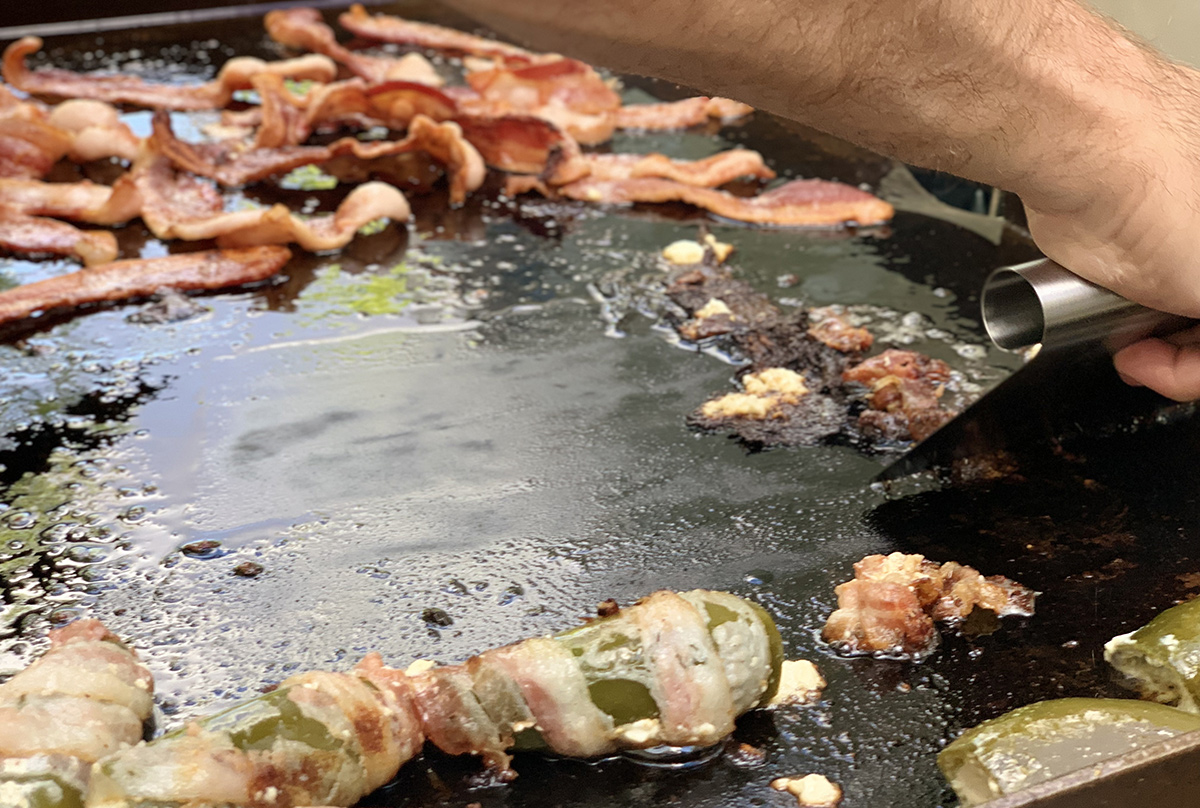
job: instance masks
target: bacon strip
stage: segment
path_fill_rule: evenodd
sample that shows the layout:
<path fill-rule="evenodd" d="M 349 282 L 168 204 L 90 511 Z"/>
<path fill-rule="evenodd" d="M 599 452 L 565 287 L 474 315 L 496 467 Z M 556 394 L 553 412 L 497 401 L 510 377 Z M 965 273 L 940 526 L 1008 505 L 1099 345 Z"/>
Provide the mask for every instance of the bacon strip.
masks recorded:
<path fill-rule="evenodd" d="M 578 159 L 581 153 L 578 143 L 546 120 L 530 116 L 460 116 L 455 119 L 462 129 L 464 136 L 480 153 L 487 164 L 494 168 L 519 174 L 550 175 L 555 183 L 562 184 L 586 176 L 586 165 Z"/>
<path fill-rule="evenodd" d="M 397 59 L 359 54 L 349 50 L 338 43 L 332 29 L 325 23 L 318 9 L 298 7 L 271 11 L 266 14 L 264 24 L 270 37 L 283 45 L 324 55 L 346 66 L 352 73 L 373 83 L 380 83 L 392 80 L 413 81 L 436 86 L 444 83 L 431 64 L 421 55 L 413 53 Z"/>
<path fill-rule="evenodd" d="M 616 111 L 615 124 L 618 128 L 653 131 L 679 129 L 700 125 L 711 119 L 726 121 L 745 116 L 753 112 L 753 107 L 725 98 L 695 97 L 675 102 L 627 105 Z"/>
<path fill-rule="evenodd" d="M 545 119 L 583 145 L 594 145 L 610 140 L 614 129 L 614 113 L 620 106 L 620 98 L 590 66 L 576 60 L 559 57 L 554 57 L 514 66 L 502 61 L 497 66 L 468 73 L 466 78 L 476 96 L 462 94 L 458 99 L 460 109 L 466 114 L 499 117 L 509 115 L 530 115 Z"/>
<path fill-rule="evenodd" d="M 229 117 L 226 121 L 243 125 L 259 125 L 255 145 L 263 149 L 302 144 L 318 128 L 351 126 L 364 127 L 381 125 L 398 130 L 404 130 L 418 114 L 439 121 L 449 120 L 457 114 L 456 102 L 436 88 L 415 82 L 392 81 L 370 87 L 360 78 L 315 87 L 302 97 L 288 92 L 278 77 L 260 76 L 255 78 L 254 85 L 262 100 L 262 107 L 250 116 Z"/>
<path fill-rule="evenodd" d="M 0 292 L 0 323 L 22 319 L 38 311 L 108 301 L 116 301 L 148 296 L 163 287 L 185 290 L 213 290 L 262 281 L 278 272 L 292 255 L 286 247 L 266 246 L 240 250 L 211 250 L 150 259 L 125 260 L 40 281 Z"/>
<path fill-rule="evenodd" d="M 891 205 L 865 192 L 841 183 L 813 179 L 795 180 L 755 197 L 738 197 L 723 191 L 697 187 L 671 180 L 655 178 L 637 178 L 619 181 L 585 179 L 557 188 L 557 193 L 572 199 L 603 204 L 659 203 L 673 201 L 685 202 L 729 219 L 758 224 L 824 227 L 853 223 L 864 226 L 884 223 L 890 219 L 894 211 Z"/>
<path fill-rule="evenodd" d="M 48 122 L 71 137 L 68 155 L 72 161 L 84 162 L 112 157 L 118 157 L 132 162 L 137 156 L 141 140 L 120 120 L 118 111 L 112 106 L 104 102 L 88 99 L 72 99 L 56 106 L 49 115 Z"/>
<path fill-rule="evenodd" d="M 118 248 L 115 236 L 108 231 L 83 231 L 67 223 L 52 219 L 27 215 L 10 207 L 0 204 L 0 247 L 16 253 L 31 254 L 48 254 L 76 257 L 88 266 L 111 262 L 117 257 Z"/>
<path fill-rule="evenodd" d="M 748 149 L 730 149 L 699 160 L 687 160 L 673 159 L 661 154 L 587 154 L 581 158 L 587 169 L 589 179 L 609 181 L 651 177 L 662 178 L 700 187 L 717 187 L 740 177 L 752 177 L 765 180 L 773 179 L 777 174 L 767 167 L 759 153 Z"/>
<path fill-rule="evenodd" d="M 420 150 L 431 155 L 446 167 L 452 204 L 463 204 L 468 193 L 479 188 L 485 179 L 486 169 L 482 157 L 464 138 L 458 125 L 452 122 L 436 123 L 422 114 L 412 118 L 407 136 L 399 141 L 388 140 L 365 142 L 350 137 L 342 138 L 326 146 L 286 146 L 278 148 L 254 148 L 242 141 L 224 141 L 200 144 L 187 143 L 174 138 L 168 117 L 156 116 L 154 124 L 157 147 L 179 168 L 215 179 L 224 186 L 239 186 L 306 165 L 325 163 L 337 157 L 349 157 L 365 163 L 387 157 Z"/>
<path fill-rule="evenodd" d="M 112 225 L 123 223 L 137 217 L 141 211 L 142 199 L 131 176 L 127 174 L 121 177 L 110 187 L 85 180 L 72 183 L 49 183 L 38 180 L 0 178 L 0 203 L 24 214 L 50 216 L 95 224 Z"/>
<path fill-rule="evenodd" d="M 128 75 L 86 75 L 58 69 L 29 70 L 25 62 L 27 56 L 41 49 L 42 39 L 35 37 L 25 37 L 9 45 L 4 53 L 2 69 L 4 79 L 10 84 L 28 93 L 69 98 L 88 98 L 114 103 L 126 103 L 155 108 L 182 110 L 211 109 L 226 106 L 235 91 L 251 88 L 253 76 L 266 74 L 295 79 L 328 82 L 336 77 L 337 67 L 328 57 L 312 54 L 300 58 L 269 63 L 252 57 L 237 57 L 226 62 L 213 81 L 194 85 L 176 85 L 147 82 L 139 77 Z"/>
<path fill-rule="evenodd" d="M 71 138 L 46 121 L 45 108 L 39 103 L 20 100 L 5 87 L 0 84 L 0 177 L 36 178 L 44 176 L 50 169 L 70 148 Z"/>
<path fill-rule="evenodd" d="M 349 11 L 339 15 L 339 23 L 353 34 L 365 38 L 438 50 L 449 51 L 489 57 L 501 56 L 532 57 L 533 53 L 519 47 L 440 26 L 409 21 L 395 16 L 381 14 L 372 16 L 359 4 L 353 4 Z"/>

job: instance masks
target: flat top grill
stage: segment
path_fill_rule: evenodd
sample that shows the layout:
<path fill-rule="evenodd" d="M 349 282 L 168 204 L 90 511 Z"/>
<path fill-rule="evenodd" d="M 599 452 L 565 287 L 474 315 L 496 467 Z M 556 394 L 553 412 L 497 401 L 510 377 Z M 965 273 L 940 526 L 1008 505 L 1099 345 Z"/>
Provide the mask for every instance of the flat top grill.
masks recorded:
<path fill-rule="evenodd" d="M 973 296 L 988 269 L 1031 254 L 1019 240 L 996 245 L 945 222 L 902 211 L 888 230 L 858 234 L 757 229 L 716 222 L 676 205 L 611 212 L 539 201 L 508 205 L 492 189 L 453 212 L 438 193 L 414 198 L 416 226 L 359 238 L 337 256 L 298 256 L 283 283 L 204 298 L 210 315 L 166 326 L 125 323 L 132 307 L 111 307 L 73 318 L 46 317 L 0 344 L 0 455 L 5 509 L 0 515 L 0 669 L 16 669 L 36 653 L 48 622 L 86 611 L 132 640 L 157 676 L 162 727 L 207 713 L 307 667 L 346 667 L 370 649 L 398 666 L 420 657 L 451 663 L 491 646 L 568 627 L 605 597 L 629 601 L 658 588 L 723 588 L 758 600 L 777 618 L 789 656 L 813 658 L 831 683 L 819 707 L 746 715 L 733 739 L 764 749 L 767 763 L 746 768 L 732 755 L 689 769 L 647 767 L 621 758 L 595 764 L 519 755 L 515 784 L 491 786 L 475 762 L 426 753 L 367 804 L 397 806 L 788 805 L 793 799 L 768 787 L 774 777 L 819 771 L 844 786 L 846 808 L 951 806 L 954 800 L 935 769 L 934 754 L 962 728 L 1033 700 L 1070 695 L 1123 695 L 1101 661 L 1101 644 L 1200 588 L 1194 460 L 1200 433 L 1189 423 L 1088 437 L 1026 462 L 1023 481 L 889 498 L 866 484 L 883 462 L 840 445 L 749 454 L 732 440 L 689 433 L 683 415 L 729 384 L 733 368 L 709 354 L 680 350 L 638 310 L 662 245 L 695 234 L 700 223 L 735 246 L 739 274 L 776 299 L 875 306 L 876 327 L 979 376 L 996 378 L 1012 361 L 992 353 L 965 359 L 984 342 Z M 865 553 L 913 551 L 1013 578 L 1042 592 L 1036 618 L 968 626 L 921 665 L 832 657 L 816 639 L 838 584 Z M 232 54 L 276 56 L 256 22 L 242 20 L 108 32 L 49 41 L 46 60 L 77 69 L 138 61 L 149 73 L 203 74 Z M 876 184 L 888 163 L 758 114 L 748 122 L 719 130 L 616 139 L 610 147 L 698 158 L 735 143 L 762 151 L 781 173 Z M 400 262 L 453 282 L 472 306 L 455 308 L 434 294 L 393 314 L 363 317 L 344 310 L 354 280 L 392 272 Z M 65 265 L 3 259 L 0 278 L 15 284 L 63 271 Z M 246 197 L 335 204 L 337 192 L 289 193 L 251 187 Z M 126 254 L 163 250 L 138 224 L 119 231 Z M 436 22 L 457 21 L 429 5 L 397 4 L 385 10 Z M 679 97 L 675 87 L 630 80 L 630 94 Z M 254 579 L 233 574 L 247 560 L 264 567 Z"/>

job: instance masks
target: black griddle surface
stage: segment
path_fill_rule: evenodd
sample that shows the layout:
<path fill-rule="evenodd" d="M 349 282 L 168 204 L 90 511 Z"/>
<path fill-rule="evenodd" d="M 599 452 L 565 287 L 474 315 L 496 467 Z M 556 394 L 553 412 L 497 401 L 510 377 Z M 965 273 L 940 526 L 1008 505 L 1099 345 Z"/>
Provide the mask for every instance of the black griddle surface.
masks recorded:
<path fill-rule="evenodd" d="M 733 739 L 766 751 L 766 764 L 746 768 L 731 755 L 685 770 L 650 768 L 622 759 L 593 763 L 520 756 L 515 784 L 492 786 L 475 763 L 427 753 L 368 803 L 389 806 L 677 806 L 795 805 L 767 785 L 774 777 L 820 772 L 843 784 L 846 808 L 925 808 L 954 804 L 933 763 L 937 751 L 963 728 L 1032 700 L 1061 696 L 1121 695 L 1101 660 L 1101 643 L 1200 588 L 1194 463 L 1200 433 L 1189 423 L 1084 441 L 1025 466 L 1026 481 L 889 498 L 867 484 L 883 462 L 841 446 L 749 453 L 728 439 L 689 432 L 683 416 L 713 393 L 728 389 L 734 370 L 717 357 L 675 346 L 637 307 L 662 245 L 696 234 L 698 222 L 738 248 L 732 264 L 775 300 L 878 306 L 876 328 L 986 380 L 1005 374 L 1012 360 L 985 350 L 973 295 L 990 268 L 1028 256 L 1027 243 L 993 244 L 941 221 L 902 212 L 888 229 L 857 234 L 753 229 L 719 223 L 677 205 L 612 212 L 526 200 L 517 210 L 491 193 L 454 212 L 439 195 L 415 198 L 416 226 L 360 238 L 339 255 L 298 257 L 280 284 L 203 298 L 211 313 L 177 324 L 144 327 L 124 321 L 136 306 L 106 307 L 78 317 L 49 317 L 0 343 L 0 483 L 0 670 L 16 670 L 42 648 L 46 628 L 77 613 L 100 617 L 139 648 L 157 677 L 162 729 L 224 706 L 308 667 L 346 668 L 369 649 L 398 666 L 423 657 L 451 663 L 491 646 L 568 627 L 605 597 L 628 601 L 661 587 L 726 589 L 758 600 L 776 616 L 790 657 L 813 658 L 831 683 L 820 706 L 744 716 Z M 863 554 L 916 551 L 1015 578 L 1043 592 L 1037 616 L 947 640 L 933 657 L 919 665 L 830 656 L 816 639 L 840 583 Z M 45 61 L 77 69 L 124 65 L 148 75 L 208 76 L 228 55 L 278 55 L 252 20 L 53 39 Z M 700 157 L 734 144 L 760 149 L 781 173 L 875 183 L 888 162 L 760 115 L 741 125 L 703 132 L 617 138 L 611 148 Z M 470 307 L 448 305 L 437 295 L 393 313 L 365 316 L 346 311 L 347 284 L 389 271 L 402 261 L 453 281 Z M 0 280 L 14 284 L 64 271 L 68 265 L 0 259 Z M 165 250 L 136 224 L 119 231 L 127 255 Z M 630 79 L 630 98 L 678 97 L 682 90 Z M 433 6 L 406 3 L 392 9 L 416 18 L 454 22 Z M 233 574 L 245 560 L 263 565 L 257 578 Z M 321 208 L 337 203 L 332 193 L 312 195 Z M 435 608 L 453 621 L 426 620 Z"/>

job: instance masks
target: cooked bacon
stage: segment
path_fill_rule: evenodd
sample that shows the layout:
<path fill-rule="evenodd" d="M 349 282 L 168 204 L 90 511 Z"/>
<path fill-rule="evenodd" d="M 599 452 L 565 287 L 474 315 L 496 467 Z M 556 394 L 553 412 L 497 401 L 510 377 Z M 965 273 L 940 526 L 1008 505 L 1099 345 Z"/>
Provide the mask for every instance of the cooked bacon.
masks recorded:
<path fill-rule="evenodd" d="M 278 272 L 292 255 L 286 247 L 266 246 L 237 250 L 211 250 L 150 259 L 124 260 L 20 286 L 0 292 L 0 323 L 21 319 L 37 311 L 99 302 L 124 300 L 148 296 L 163 287 L 185 290 L 211 290 L 239 286 L 264 280 Z"/>
<path fill-rule="evenodd" d="M 766 166 L 759 152 L 740 148 L 723 151 L 701 160 L 673 159 L 661 154 L 586 154 L 579 157 L 581 171 L 585 171 L 588 179 L 596 181 L 618 181 L 639 178 L 661 178 L 699 187 L 717 187 L 740 177 L 753 177 L 766 180 L 774 178 L 776 173 Z"/>
<path fill-rule="evenodd" d="M 436 86 L 442 85 L 442 80 L 428 60 L 418 54 L 409 54 L 401 58 L 378 57 L 355 53 L 339 44 L 332 29 L 325 23 L 318 9 L 299 7 L 269 11 L 264 18 L 264 25 L 270 37 L 285 46 L 322 54 L 346 66 L 352 73 L 373 83 L 379 83 L 391 80 L 415 81 Z"/>
<path fill-rule="evenodd" d="M 124 223 L 138 216 L 142 205 L 142 199 L 131 176 L 127 174 L 117 179 L 112 187 L 85 180 L 72 183 L 49 183 L 36 180 L 8 179 L 0 178 L 0 203 L 25 214 L 50 216 L 95 224 L 112 225 Z"/>
<path fill-rule="evenodd" d="M 472 669 L 487 667 L 499 668 L 516 686 L 519 694 L 547 745 L 558 754 L 579 757 L 594 757 L 616 750 L 615 744 L 609 736 L 614 721 L 594 704 L 589 693 L 587 680 L 571 652 L 551 638 L 535 638 L 480 654 Z M 665 633 L 672 627 L 660 624 L 659 628 Z M 682 645 L 676 645 L 671 647 L 677 654 Z"/>
<path fill-rule="evenodd" d="M 0 248 L 22 254 L 48 254 L 75 257 L 88 266 L 107 263 L 117 258 L 118 248 L 115 236 L 108 231 L 83 231 L 67 223 L 53 219 L 28 215 L 0 203 Z"/>
<path fill-rule="evenodd" d="M 851 325 L 840 312 L 830 307 L 809 310 L 809 317 L 812 324 L 808 330 L 808 334 L 828 346 L 844 353 L 864 353 L 872 347 L 874 338 L 867 329 Z"/>
<path fill-rule="evenodd" d="M 50 649 L 38 660 L 0 686 L 0 790 L 6 806 L 41 805 L 49 785 L 61 795 L 63 805 L 82 805 L 87 792 L 92 762 L 138 742 L 152 710 L 152 680 L 148 671 L 137 661 L 136 655 L 97 621 L 84 619 L 50 632 Z"/>
<path fill-rule="evenodd" d="M 685 202 L 726 218 L 750 223 L 789 226 L 828 227 L 850 224 L 873 225 L 888 221 L 894 212 L 892 206 L 868 193 L 841 183 L 812 179 L 794 180 L 755 197 L 739 197 L 723 191 L 698 187 L 671 180 L 655 178 L 637 178 L 619 181 L 594 180 L 586 178 L 557 188 L 558 193 L 572 199 L 602 204 L 659 203 L 673 201 Z"/>
<path fill-rule="evenodd" d="M 68 153 L 72 140 L 70 136 L 46 122 L 15 117 L 0 117 L 0 177 L 37 178 L 45 176 L 58 160 Z"/>
<path fill-rule="evenodd" d="M 50 124 L 71 136 L 68 155 L 72 161 L 81 162 L 117 157 L 132 162 L 137 156 L 141 141 L 119 118 L 119 112 L 112 106 L 104 102 L 88 99 L 72 99 L 55 106 L 47 119 Z"/>
<path fill-rule="evenodd" d="M 468 73 L 466 78 L 476 96 L 463 94 L 457 99 L 460 109 L 466 114 L 490 117 L 502 117 L 508 115 L 532 115 L 549 121 L 581 144 L 592 145 L 610 140 L 614 127 L 614 114 L 620 105 L 620 98 L 604 80 L 589 66 L 576 60 L 559 57 L 552 57 L 531 63 L 510 64 L 501 59 L 493 67 Z"/>
<path fill-rule="evenodd" d="M 57 161 L 67 153 L 71 145 L 71 136 L 47 121 L 45 106 L 37 102 L 20 100 L 4 86 L 0 84 L 0 177 L 38 178 L 44 176 Z"/>
<path fill-rule="evenodd" d="M 943 384 L 949 381 L 951 377 L 950 367 L 944 362 L 913 351 L 889 349 L 879 355 L 869 358 L 849 369 L 843 375 L 844 380 L 857 382 L 871 386 L 877 381 L 887 376 L 895 376 L 903 378 L 928 381 L 933 384 Z"/>
<path fill-rule="evenodd" d="M 268 63 L 254 57 L 237 57 L 225 63 L 214 80 L 202 84 L 184 85 L 152 83 L 131 75 L 102 75 L 80 74 L 58 69 L 29 70 L 25 63 L 26 57 L 42 48 L 42 39 L 29 36 L 14 42 L 5 50 L 2 67 L 4 79 L 11 85 L 29 93 L 67 98 L 88 98 L 114 103 L 125 103 L 148 107 L 181 110 L 211 109 L 225 106 L 236 90 L 251 89 L 253 76 L 266 74 L 295 79 L 329 82 L 336 76 L 337 67 L 328 57 L 312 54 L 295 59 Z"/>
<path fill-rule="evenodd" d="M 262 149 L 302 144 L 317 128 L 350 126 L 363 127 L 381 125 L 398 130 L 404 130 L 418 114 L 439 121 L 448 120 L 458 114 L 455 102 L 436 88 L 415 82 L 392 81 L 372 86 L 358 79 L 317 86 L 303 96 L 290 93 L 278 77 L 260 76 L 255 79 L 255 87 L 262 100 L 262 107 L 254 116 L 228 120 L 234 122 L 260 126 L 254 144 Z"/>
<path fill-rule="evenodd" d="M 352 137 L 342 138 L 326 146 L 287 146 L 275 149 L 255 148 L 242 141 L 223 141 L 199 144 L 186 143 L 175 138 L 168 117 L 158 115 L 154 121 L 156 145 L 177 167 L 202 176 L 210 177 L 227 186 L 239 186 L 306 165 L 319 164 L 344 156 L 365 163 L 387 157 L 415 151 L 424 151 L 444 165 L 449 180 L 452 204 L 463 204 L 467 194 L 481 186 L 487 173 L 481 156 L 464 138 L 458 125 L 451 122 L 437 123 L 422 115 L 412 118 L 406 138 L 398 141 L 387 140 L 364 142 Z"/>
<path fill-rule="evenodd" d="M 696 97 L 674 102 L 625 105 L 616 112 L 615 125 L 621 129 L 659 130 L 680 129 L 698 125 L 713 119 L 725 121 L 742 117 L 753 112 L 753 107 L 725 98 Z"/>
<path fill-rule="evenodd" d="M 890 349 L 846 370 L 842 380 L 864 384 L 868 387 L 867 402 L 869 408 L 860 414 L 858 423 L 861 431 L 871 437 L 892 440 L 923 440 L 952 418 L 957 413 L 942 407 L 941 400 L 945 384 L 950 378 L 950 368 L 946 363 L 912 351 Z"/>
<path fill-rule="evenodd" d="M 896 658 L 919 659 L 931 652 L 938 643 L 933 621 L 960 623 L 977 607 L 992 611 L 998 616 L 1033 614 L 1036 593 L 1002 576 L 984 577 L 973 568 L 952 562 L 939 565 L 918 554 L 870 555 L 854 565 L 855 579 L 837 586 L 838 609 L 832 613 L 823 630 L 822 637 L 841 652 L 852 654 L 874 654 Z"/>
<path fill-rule="evenodd" d="M 577 159 L 581 155 L 578 143 L 549 122 L 532 116 L 504 116 L 500 117 L 460 116 L 455 119 L 461 127 L 465 138 L 479 151 L 488 166 L 519 174 L 545 175 L 560 184 L 579 179 L 585 175 L 586 166 Z"/>
<path fill-rule="evenodd" d="M 369 15 L 360 4 L 353 4 L 349 11 L 339 15 L 339 23 L 350 32 L 363 38 L 433 49 L 483 56 L 534 56 L 531 52 L 519 47 L 440 26 L 410 21 L 391 15 Z"/>
<path fill-rule="evenodd" d="M 722 668 L 721 660 L 707 626 L 708 619 L 675 592 L 661 591 L 641 600 L 636 609 L 627 610 L 632 622 L 639 628 L 645 657 L 654 672 L 652 694 L 658 706 L 661 729 L 660 740 L 669 745 L 682 746 L 690 745 L 707 746 L 714 744 L 733 730 L 735 714 L 729 682 Z"/>

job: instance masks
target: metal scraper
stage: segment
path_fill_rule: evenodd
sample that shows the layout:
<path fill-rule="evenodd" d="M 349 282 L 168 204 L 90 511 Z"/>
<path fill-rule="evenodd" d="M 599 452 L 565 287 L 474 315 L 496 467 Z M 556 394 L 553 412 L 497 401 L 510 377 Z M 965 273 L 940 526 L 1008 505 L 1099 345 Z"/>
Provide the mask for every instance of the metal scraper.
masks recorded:
<path fill-rule="evenodd" d="M 929 469 L 948 466 L 957 460 L 1044 443 L 1103 424 L 1110 425 L 1153 414 L 1168 401 L 1157 393 L 1123 384 L 1112 365 L 1111 355 L 1123 347 L 1150 336 L 1162 336 L 1196 325 L 1198 321 L 1143 307 L 1083 279 L 1047 258 L 997 270 L 986 280 L 981 298 L 985 329 L 998 347 L 1013 350 L 1041 345 L 1034 358 L 877 475 L 875 481 L 892 480 Z"/>

